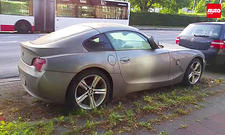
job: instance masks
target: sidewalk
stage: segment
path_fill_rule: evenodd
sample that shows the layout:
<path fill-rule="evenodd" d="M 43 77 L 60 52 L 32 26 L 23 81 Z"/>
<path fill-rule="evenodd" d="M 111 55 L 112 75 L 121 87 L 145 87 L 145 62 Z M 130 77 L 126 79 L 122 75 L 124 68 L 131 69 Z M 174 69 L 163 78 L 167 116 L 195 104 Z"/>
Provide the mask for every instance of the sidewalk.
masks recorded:
<path fill-rule="evenodd" d="M 193 111 L 190 115 L 186 115 L 182 117 L 180 117 L 172 121 L 167 121 L 157 126 L 156 129 L 158 131 L 164 131 L 168 132 L 169 135 L 225 135 L 225 85 L 221 85 L 214 88 L 210 88 L 210 90 L 214 91 L 216 90 L 217 91 L 215 96 L 208 97 L 206 102 L 201 105 L 205 106 L 196 111 Z"/>
<path fill-rule="evenodd" d="M 1 79 L 0 77 L 0 86 L 4 84 L 10 83 L 11 82 L 20 81 L 20 78 L 18 77 L 9 77 L 11 78 L 7 78 Z M 0 88 L 1 90 L 1 86 Z"/>
<path fill-rule="evenodd" d="M 156 30 L 171 31 L 181 31 L 186 27 L 174 27 L 160 26 L 133 26 L 131 27 L 135 27 L 139 29 L 140 30 Z"/>

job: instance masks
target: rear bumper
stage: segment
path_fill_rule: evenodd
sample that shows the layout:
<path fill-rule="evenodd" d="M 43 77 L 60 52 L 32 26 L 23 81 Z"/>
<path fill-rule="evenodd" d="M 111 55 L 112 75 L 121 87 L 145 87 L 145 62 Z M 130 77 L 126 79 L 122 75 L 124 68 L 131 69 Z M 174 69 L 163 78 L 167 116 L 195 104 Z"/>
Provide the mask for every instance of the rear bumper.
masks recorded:
<path fill-rule="evenodd" d="M 65 101 L 66 96 L 67 88 L 74 75 L 75 74 L 69 73 L 63 73 L 59 72 L 47 71 L 37 72 L 33 66 L 30 66 L 26 64 L 20 59 L 18 66 L 19 74 L 22 84 L 26 91 L 31 95 L 47 102 L 51 102 L 63 104 Z"/>
<path fill-rule="evenodd" d="M 209 49 L 207 50 L 200 50 L 205 56 L 205 57 L 207 64 L 211 65 L 215 64 L 213 65 L 224 65 L 225 63 L 225 54 L 223 53 L 219 53 L 218 50 L 214 49 Z"/>
<path fill-rule="evenodd" d="M 215 57 L 215 61 L 211 62 L 214 64 L 219 65 L 224 65 L 225 63 L 225 54 L 219 54 Z"/>

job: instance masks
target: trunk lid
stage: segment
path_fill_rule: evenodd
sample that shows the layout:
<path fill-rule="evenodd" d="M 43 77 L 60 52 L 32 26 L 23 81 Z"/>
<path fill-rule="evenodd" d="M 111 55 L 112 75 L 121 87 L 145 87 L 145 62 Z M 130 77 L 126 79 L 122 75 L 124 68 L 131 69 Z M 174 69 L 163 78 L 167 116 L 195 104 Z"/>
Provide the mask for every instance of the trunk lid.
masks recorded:
<path fill-rule="evenodd" d="M 210 48 L 210 44 L 213 39 L 205 37 L 201 37 L 187 36 L 181 36 L 180 39 L 180 41 L 179 45 L 185 47 L 193 49 L 202 50 L 206 50 Z"/>
<path fill-rule="evenodd" d="M 41 57 L 45 57 L 50 56 L 57 55 L 62 53 L 63 54 L 67 52 L 70 53 L 66 48 L 63 47 L 65 46 L 57 47 L 55 44 L 51 45 L 47 44 L 49 45 L 37 45 L 33 44 L 30 42 L 24 42 L 22 43 L 21 44 L 21 58 L 24 62 L 25 63 L 29 65 L 32 65 L 32 63 L 34 59 L 34 58 Z M 68 48 L 71 50 L 73 49 Z"/>

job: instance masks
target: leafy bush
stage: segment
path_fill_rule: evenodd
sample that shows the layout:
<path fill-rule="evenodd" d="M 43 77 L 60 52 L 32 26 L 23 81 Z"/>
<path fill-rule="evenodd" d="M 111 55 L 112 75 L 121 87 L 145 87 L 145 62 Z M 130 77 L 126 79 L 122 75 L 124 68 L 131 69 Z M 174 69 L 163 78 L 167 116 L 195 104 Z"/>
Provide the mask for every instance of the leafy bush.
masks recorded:
<path fill-rule="evenodd" d="M 224 1 L 221 5 L 222 16 L 225 17 L 225 3 Z"/>
<path fill-rule="evenodd" d="M 53 130 L 53 123 L 52 121 L 46 122 L 48 123 L 40 122 L 31 124 L 31 123 L 16 121 L 7 123 L 3 121 L 0 121 L 0 135 L 48 135 L 52 134 Z"/>

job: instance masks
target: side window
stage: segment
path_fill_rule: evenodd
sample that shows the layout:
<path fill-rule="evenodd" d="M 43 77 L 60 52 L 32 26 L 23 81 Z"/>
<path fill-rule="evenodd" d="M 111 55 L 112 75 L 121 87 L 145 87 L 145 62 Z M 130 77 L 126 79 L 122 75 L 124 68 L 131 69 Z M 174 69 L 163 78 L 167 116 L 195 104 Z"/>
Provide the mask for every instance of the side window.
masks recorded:
<path fill-rule="evenodd" d="M 121 31 L 117 32 L 111 32 L 106 34 L 115 50 L 133 50 L 137 49 L 135 50 L 142 49 L 151 49 L 151 47 L 147 39 L 148 38 L 146 38 L 140 34 L 135 32 L 124 31 Z"/>
<path fill-rule="evenodd" d="M 89 51 L 111 51 L 113 50 L 108 40 L 105 36 L 104 34 L 100 34 L 100 35 L 95 36 L 87 40 L 83 43 L 83 46 Z"/>

